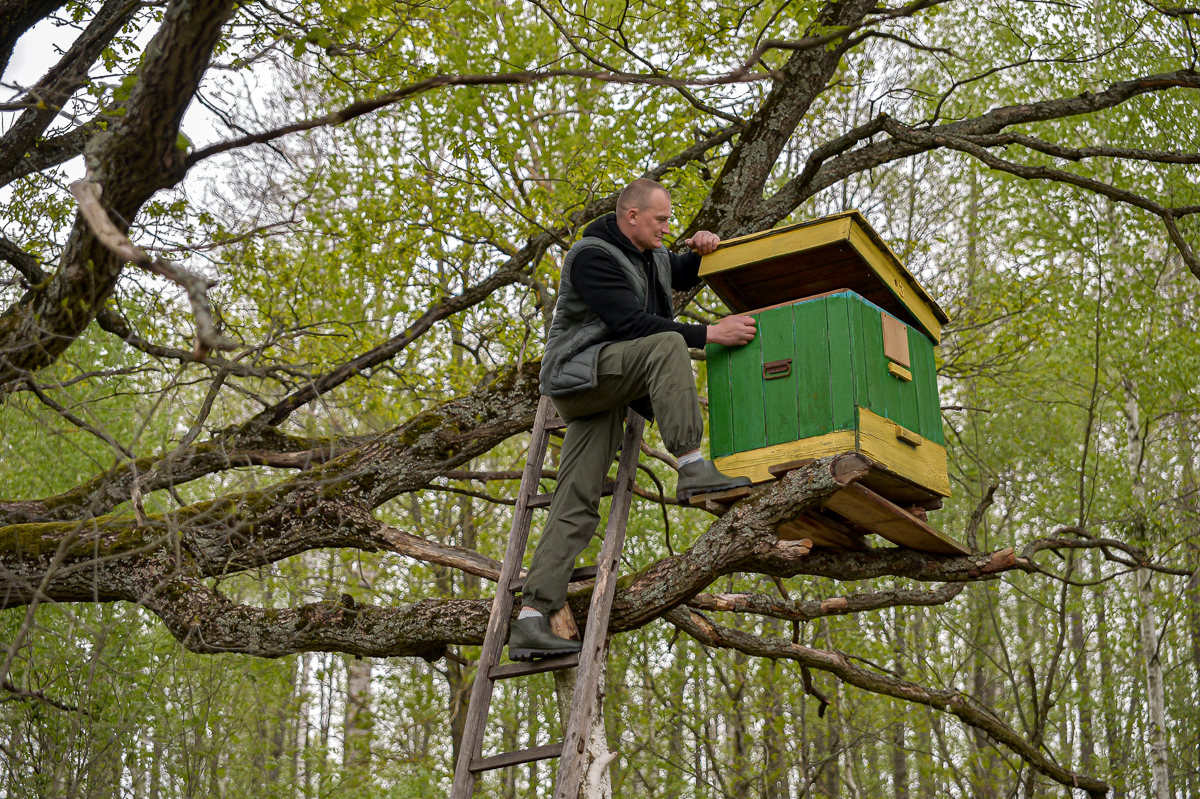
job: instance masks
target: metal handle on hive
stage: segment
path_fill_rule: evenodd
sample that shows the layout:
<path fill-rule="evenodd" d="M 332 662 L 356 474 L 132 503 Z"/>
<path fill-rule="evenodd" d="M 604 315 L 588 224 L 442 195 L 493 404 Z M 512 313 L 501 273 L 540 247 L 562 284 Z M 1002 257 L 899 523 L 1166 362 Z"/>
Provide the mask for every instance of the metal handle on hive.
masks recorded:
<path fill-rule="evenodd" d="M 792 359 L 788 359 L 778 360 L 764 363 L 763 368 L 763 378 L 767 380 L 788 377 L 791 372 Z"/>

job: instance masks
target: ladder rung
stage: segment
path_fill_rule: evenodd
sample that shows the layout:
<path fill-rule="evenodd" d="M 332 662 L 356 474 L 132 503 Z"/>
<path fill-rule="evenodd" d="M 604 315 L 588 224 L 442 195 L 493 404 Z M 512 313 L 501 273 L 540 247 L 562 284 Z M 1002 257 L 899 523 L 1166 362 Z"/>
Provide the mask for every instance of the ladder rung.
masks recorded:
<path fill-rule="evenodd" d="M 564 669 L 577 667 L 579 662 L 579 653 L 573 653 L 563 656 L 544 658 L 526 662 L 511 663 L 493 667 L 488 674 L 491 679 L 498 680 Z"/>
<path fill-rule="evenodd" d="M 556 416 L 547 420 L 545 424 L 545 429 L 549 431 L 565 429 L 566 423 L 559 417 Z"/>
<path fill-rule="evenodd" d="M 476 773 L 524 763 L 534 761 L 560 757 L 563 749 L 563 742 L 509 752 L 485 758 L 474 758 L 469 767 L 470 771 Z"/>
<path fill-rule="evenodd" d="M 547 507 L 551 504 L 554 494 L 553 492 L 548 492 L 535 495 L 528 500 L 527 507 L 532 508 L 543 508 Z M 601 496 L 611 496 L 614 490 L 615 482 L 607 482 L 603 485 Z"/>
<path fill-rule="evenodd" d="M 575 568 L 570 577 L 569 582 L 576 582 L 593 579 L 598 575 L 598 567 L 594 565 Z M 525 580 L 525 576 L 516 576 L 510 583 L 510 590 L 514 592 L 520 592 L 523 588 Z"/>

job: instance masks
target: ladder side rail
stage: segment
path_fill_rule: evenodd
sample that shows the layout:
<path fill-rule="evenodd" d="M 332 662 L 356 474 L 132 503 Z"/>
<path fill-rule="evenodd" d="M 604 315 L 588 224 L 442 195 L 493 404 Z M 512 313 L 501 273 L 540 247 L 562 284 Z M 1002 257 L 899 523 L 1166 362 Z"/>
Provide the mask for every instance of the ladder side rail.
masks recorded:
<path fill-rule="evenodd" d="M 527 459 L 519 489 L 510 533 L 485 636 L 469 701 L 451 794 L 451 799 L 469 799 L 474 791 L 475 775 L 470 768 L 472 761 L 481 756 L 483 737 L 494 681 L 489 676 L 489 671 L 498 664 L 506 638 L 505 632 L 509 624 L 515 593 L 510 586 L 520 570 L 530 529 L 532 511 L 527 502 L 536 492 L 540 478 L 549 435 L 545 425 L 555 411 L 549 397 L 542 397 L 536 413 Z"/>
<path fill-rule="evenodd" d="M 576 799 L 582 777 L 583 755 L 591 728 L 593 710 L 606 649 L 605 644 L 609 619 L 617 582 L 619 562 L 626 531 L 645 420 L 631 410 L 627 418 L 617 477 L 601 552 L 598 562 L 599 571 L 591 599 L 569 720 L 563 747 L 554 799 Z"/>

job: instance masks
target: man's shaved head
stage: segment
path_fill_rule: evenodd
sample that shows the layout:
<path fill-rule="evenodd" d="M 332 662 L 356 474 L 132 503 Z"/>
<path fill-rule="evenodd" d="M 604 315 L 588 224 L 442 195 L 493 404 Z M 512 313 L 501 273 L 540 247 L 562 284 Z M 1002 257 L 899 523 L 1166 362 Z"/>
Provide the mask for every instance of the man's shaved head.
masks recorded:
<path fill-rule="evenodd" d="M 647 178 L 639 178 L 627 185 L 618 197 L 616 208 L 618 216 L 624 216 L 627 211 L 631 209 L 644 210 L 656 193 L 661 192 L 670 197 L 668 190 L 657 182 Z"/>

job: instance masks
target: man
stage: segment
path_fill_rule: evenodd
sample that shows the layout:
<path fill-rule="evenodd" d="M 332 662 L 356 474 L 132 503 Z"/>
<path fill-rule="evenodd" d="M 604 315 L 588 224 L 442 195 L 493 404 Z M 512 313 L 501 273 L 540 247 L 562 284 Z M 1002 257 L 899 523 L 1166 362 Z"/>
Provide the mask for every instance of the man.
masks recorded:
<path fill-rule="evenodd" d="M 752 317 L 732 315 L 712 326 L 674 322 L 670 289 L 685 290 L 699 284 L 700 256 L 713 252 L 721 239 L 703 230 L 684 243 L 694 251 L 680 256 L 663 249 L 662 238 L 670 232 L 671 202 L 667 189 L 650 179 L 638 179 L 619 195 L 616 212 L 592 222 L 564 260 L 555 312 L 540 373 L 541 393 L 549 396 L 566 425 L 556 487 L 545 528 L 524 585 L 522 610 L 510 629 L 509 656 L 516 661 L 580 651 L 581 643 L 556 636 L 549 630 L 548 617 L 562 606 L 576 558 L 586 548 L 600 520 L 598 509 L 604 478 L 622 439 L 627 406 L 657 421 L 664 442 L 680 463 L 676 494 L 682 502 L 692 495 L 751 484 L 749 479 L 726 476 L 700 454 L 704 426 L 688 349 L 712 342 L 730 346 L 744 345 L 755 337 Z"/>

